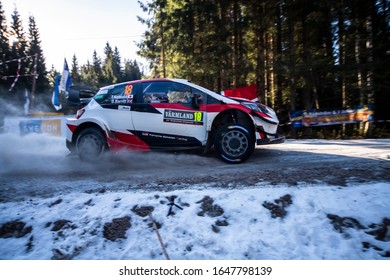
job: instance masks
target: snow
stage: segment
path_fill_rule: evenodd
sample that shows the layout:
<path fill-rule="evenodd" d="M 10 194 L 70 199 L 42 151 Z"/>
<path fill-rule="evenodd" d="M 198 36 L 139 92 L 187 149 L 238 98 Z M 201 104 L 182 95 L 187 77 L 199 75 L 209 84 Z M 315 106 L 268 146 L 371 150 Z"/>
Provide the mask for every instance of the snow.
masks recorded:
<path fill-rule="evenodd" d="M 78 260 L 124 260 L 161 260 L 165 258 L 150 216 L 141 217 L 131 210 L 146 206 L 153 207 L 153 219 L 160 225 L 159 232 L 170 258 L 176 260 L 366 260 L 388 259 L 390 250 L 390 228 L 387 224 L 387 235 L 381 240 L 369 232 L 383 225 L 385 218 L 390 219 L 390 182 L 374 182 L 344 186 L 302 183 L 292 186 L 285 184 L 272 185 L 256 184 L 248 188 L 209 188 L 207 184 L 195 185 L 188 189 L 164 191 L 147 188 L 143 190 L 96 190 L 96 181 L 90 180 L 91 191 L 58 193 L 49 197 L 30 196 L 21 201 L 4 201 L 0 203 L 0 228 L 11 221 L 20 221 L 33 230 L 20 238 L 12 237 L 0 238 L 0 258 L 9 260 L 67 258 Z M 42 153 L 42 146 L 50 145 L 41 161 L 49 160 L 54 170 L 60 170 L 62 161 L 50 160 L 50 156 L 66 153 L 63 142 L 55 139 L 29 135 L 29 143 L 34 142 L 38 145 L 21 145 L 19 136 L 0 136 L 2 141 L 0 164 L 2 170 L 0 174 L 14 170 L 20 171 L 30 167 L 35 171 L 45 162 L 27 161 L 29 155 Z M 130 228 L 125 228 L 124 236 L 111 240 L 106 238 L 104 228 L 116 218 L 130 217 Z M 271 211 L 263 206 L 267 202 L 282 206 L 282 202 L 276 202 L 286 195 L 291 195 L 291 204 L 284 205 L 285 216 L 273 217 Z M 337 230 L 328 214 L 356 220 L 361 226 L 343 226 Z M 21 161 L 10 160 L 14 155 L 12 145 L 18 145 Z M 182 208 L 172 207 L 174 215 L 168 215 L 170 197 L 175 197 L 174 203 Z M 62 221 L 64 226 L 58 230 L 54 230 L 57 221 Z M 208 206 L 202 203 L 207 196 L 213 201 Z M 297 142 L 290 142 L 292 148 L 297 146 Z M 8 188 L 2 182 L 0 188 Z M 54 177 L 51 184 L 57 184 Z M 82 182 L 88 185 L 88 179 Z"/>
<path fill-rule="evenodd" d="M 364 231 L 351 228 L 346 230 L 346 234 L 341 234 L 333 228 L 326 214 L 333 214 L 343 217 L 354 217 L 366 227 L 373 223 L 380 224 L 382 219 L 389 216 L 390 202 L 390 184 L 379 183 L 373 184 L 347 187 L 302 185 L 297 187 L 277 186 L 235 190 L 211 190 L 203 191 L 189 190 L 164 193 L 157 192 L 145 193 L 116 192 L 71 194 L 59 197 L 62 201 L 58 204 L 53 203 L 58 199 L 31 199 L 22 203 L 18 202 L 2 203 L 1 208 L 0 224 L 15 220 L 23 221 L 34 230 L 24 238 L 0 238 L 1 259 L 50 259 L 53 255 L 53 250 L 58 249 L 64 254 L 75 255 L 74 259 L 164 259 L 156 234 L 148 225 L 150 218 L 137 216 L 130 210 L 135 206 L 154 206 L 153 217 L 162 226 L 159 230 L 171 259 L 366 259 L 381 259 L 384 252 L 390 250 L 390 242 L 379 241 Z M 126 232 L 126 238 L 110 241 L 103 237 L 104 224 L 125 216 L 131 216 L 131 226 Z M 264 201 L 272 201 L 286 194 L 292 195 L 293 204 L 286 208 L 288 215 L 283 218 L 272 218 L 270 212 L 262 206 Z M 225 211 L 220 217 L 199 216 L 200 202 L 206 194 Z M 66 227 L 60 232 L 52 231 L 53 223 L 58 220 L 69 220 L 74 227 Z M 169 208 L 167 197 L 177 195 L 177 204 L 182 206 L 183 210 L 173 207 L 174 215 L 167 216 Z M 361 242 L 368 242 L 384 250 L 379 252 L 374 249 L 363 250 Z M 219 220 L 228 222 L 228 226 L 220 226 L 219 233 L 213 232 L 212 227 Z M 33 248 L 27 251 L 27 242 L 33 236 Z"/>

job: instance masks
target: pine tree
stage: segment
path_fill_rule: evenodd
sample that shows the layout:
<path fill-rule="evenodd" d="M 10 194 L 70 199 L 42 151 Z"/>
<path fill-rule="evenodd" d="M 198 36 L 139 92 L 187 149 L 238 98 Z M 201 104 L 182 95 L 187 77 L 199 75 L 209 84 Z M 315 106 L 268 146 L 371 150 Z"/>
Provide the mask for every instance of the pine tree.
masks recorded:
<path fill-rule="evenodd" d="M 104 82 L 107 84 L 112 84 L 117 82 L 119 78 L 115 76 L 115 72 L 114 67 L 115 69 L 114 54 L 112 48 L 109 43 L 108 41 L 105 46 L 104 51 L 105 57 L 102 69 L 103 71 Z"/>
<path fill-rule="evenodd" d="M 157 77 L 166 77 L 167 75 L 166 68 L 167 64 L 166 57 L 166 48 L 169 46 L 166 42 L 166 38 L 167 32 L 165 32 L 168 26 L 166 22 L 168 17 L 166 16 L 165 9 L 167 2 L 166 0 L 155 0 L 144 5 L 141 1 L 138 1 L 142 9 L 152 15 L 152 18 L 145 20 L 147 19 L 138 18 L 142 23 L 146 24 L 149 30 L 144 33 L 144 38 L 138 45 L 139 49 L 138 54 L 146 58 L 150 61 L 150 68 L 152 71 L 152 76 Z"/>
<path fill-rule="evenodd" d="M 36 81 L 36 90 L 35 88 L 37 94 L 41 93 L 49 87 L 49 82 L 47 78 L 47 72 L 46 67 L 45 60 L 41 46 L 40 35 L 34 17 L 30 15 L 29 20 L 29 46 L 27 51 L 27 55 L 31 57 L 29 65 L 31 75 L 34 72 L 35 56 L 37 57 L 36 62 L 36 74 L 37 72 Z M 33 77 L 27 79 L 29 85 L 31 86 Z"/>
<path fill-rule="evenodd" d="M 11 51 L 10 55 L 11 59 L 21 59 L 27 57 L 27 49 L 28 47 L 27 42 L 23 28 L 22 22 L 18 11 L 16 6 L 11 16 L 11 24 L 9 33 L 11 41 L 10 49 Z M 16 75 L 18 67 L 18 61 L 13 63 L 9 64 L 9 75 Z M 25 88 L 29 85 L 26 83 L 26 79 L 21 79 L 15 87 L 21 88 Z"/>
<path fill-rule="evenodd" d="M 96 51 L 95 49 L 93 53 L 92 63 L 92 67 L 87 67 L 91 73 L 89 73 L 90 79 L 91 79 L 94 81 L 92 85 L 90 86 L 99 87 L 105 83 L 104 75 L 102 67 L 102 63 L 101 59 L 98 55 Z"/>
<path fill-rule="evenodd" d="M 136 60 L 125 60 L 124 65 L 123 81 L 130 81 L 137 80 L 141 79 L 142 75 L 138 64 Z"/>
<path fill-rule="evenodd" d="M 89 86 L 93 87 L 97 87 L 96 88 L 100 86 L 99 79 L 99 78 L 95 71 L 94 67 L 95 66 L 90 64 L 89 59 L 86 64 L 82 66 L 81 67 L 81 74 L 82 82 Z"/>
<path fill-rule="evenodd" d="M 9 35 L 8 33 L 6 19 L 2 5 L 2 3 L 0 0 L 0 51 L 1 57 L 0 59 L 3 61 L 8 59 L 9 55 L 9 41 L 8 39 Z"/>
<path fill-rule="evenodd" d="M 6 18 L 3 10 L 1 0 L 0 2 L 0 56 L 1 54 L 0 60 L 2 61 L 6 61 L 10 59 L 11 55 L 10 56 L 9 39 L 8 40 L 9 35 L 6 20 Z M 0 85 L 2 85 L 9 86 L 9 82 L 7 78 L 2 78 L 2 76 L 7 76 L 9 73 L 9 65 L 7 64 L 0 64 Z M 5 88 L 1 87 L 0 92 L 5 91 Z"/>
<path fill-rule="evenodd" d="M 49 71 L 47 76 L 50 84 L 49 86 L 50 88 L 54 88 L 55 80 L 56 76 L 61 74 L 55 69 L 54 65 L 52 65 L 50 69 L 50 71 Z"/>
<path fill-rule="evenodd" d="M 81 77 L 80 70 L 78 65 L 78 61 L 75 53 L 72 58 L 72 62 L 71 71 L 72 82 L 75 84 L 80 84 L 81 82 Z"/>
<path fill-rule="evenodd" d="M 389 96 L 390 88 L 390 71 L 388 65 L 390 65 L 390 56 L 389 52 L 390 46 L 390 4 L 388 0 L 376 1 L 376 6 L 375 13 L 373 17 L 373 59 L 372 63 L 373 69 L 373 80 L 375 91 L 375 115 L 378 120 L 390 120 L 390 100 Z"/>
<path fill-rule="evenodd" d="M 121 57 L 118 48 L 115 46 L 112 59 L 113 59 L 113 63 L 112 67 L 113 69 L 113 73 L 116 78 L 116 82 L 122 82 L 123 73 L 121 65 Z"/>
<path fill-rule="evenodd" d="M 27 42 L 23 28 L 23 25 L 18 11 L 15 6 L 15 8 L 12 15 L 11 16 L 12 21 L 11 22 L 10 35 L 12 40 L 11 45 L 11 53 L 13 58 L 16 59 L 24 57 L 27 55 Z"/>

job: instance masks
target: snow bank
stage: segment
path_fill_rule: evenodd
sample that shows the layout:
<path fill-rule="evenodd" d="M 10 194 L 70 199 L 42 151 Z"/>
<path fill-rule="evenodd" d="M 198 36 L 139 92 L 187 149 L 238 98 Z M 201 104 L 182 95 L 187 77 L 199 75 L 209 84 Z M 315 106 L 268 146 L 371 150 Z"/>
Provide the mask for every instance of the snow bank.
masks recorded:
<path fill-rule="evenodd" d="M 48 199 L 32 199 L 22 202 L 1 203 L 0 211 L 0 259 L 111 259 L 157 260 L 165 259 L 149 216 L 142 217 L 133 210 L 147 206 L 151 207 L 154 219 L 160 227 L 159 231 L 170 257 L 177 260 L 270 259 L 284 260 L 319 259 L 388 259 L 390 252 L 389 226 L 383 222 L 390 218 L 390 183 L 374 183 L 345 187 L 312 185 L 259 187 L 236 190 L 185 190 L 169 192 L 115 192 L 99 191 L 70 194 Z M 120 219 L 126 217 L 130 225 L 121 229 L 125 234 L 121 237 L 107 239 L 104 229 L 115 219 Z M 24 230 L 8 228 L 4 225 L 12 221 L 24 222 Z M 284 210 L 285 215 L 279 215 L 282 211 L 272 212 L 264 206 L 266 201 L 276 210 Z M 283 203 L 281 198 L 288 194 L 292 203 Z M 175 214 L 167 216 L 172 198 L 175 204 L 171 209 Z M 380 229 L 387 230 L 387 234 L 379 236 L 374 233 Z M 9 234 L 6 239 L 2 234 Z M 19 235 L 23 237 L 8 237 Z"/>

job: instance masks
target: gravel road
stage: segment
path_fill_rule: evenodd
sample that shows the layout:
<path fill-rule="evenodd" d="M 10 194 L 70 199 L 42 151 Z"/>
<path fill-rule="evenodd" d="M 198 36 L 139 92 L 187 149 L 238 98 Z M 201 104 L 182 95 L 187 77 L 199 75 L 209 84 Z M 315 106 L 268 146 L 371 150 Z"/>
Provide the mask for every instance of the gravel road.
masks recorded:
<path fill-rule="evenodd" d="M 335 185 L 342 186 L 373 181 L 390 182 L 390 139 L 340 140 L 288 140 L 283 144 L 258 147 L 251 158 L 243 164 L 227 164 L 217 159 L 213 153 L 203 156 L 196 153 L 127 153 L 108 155 L 100 162 L 93 164 L 82 163 L 76 156 L 69 156 L 62 139 L 39 136 L 22 137 L 1 135 L 0 162 L 0 202 L 19 201 L 27 200 L 33 197 L 47 197 L 74 192 L 98 192 L 126 190 L 133 191 L 171 191 L 177 189 L 238 188 L 249 188 L 281 184 L 294 185 L 302 183 Z"/>

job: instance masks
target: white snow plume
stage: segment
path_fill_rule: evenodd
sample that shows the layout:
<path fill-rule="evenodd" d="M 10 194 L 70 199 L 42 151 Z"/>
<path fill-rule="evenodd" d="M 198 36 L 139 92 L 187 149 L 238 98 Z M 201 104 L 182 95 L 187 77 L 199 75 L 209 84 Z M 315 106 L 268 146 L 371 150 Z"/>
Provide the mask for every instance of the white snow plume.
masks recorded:
<path fill-rule="evenodd" d="M 82 173 L 85 175 L 105 172 L 108 170 L 127 170 L 130 172 L 133 170 L 145 170 L 145 172 L 162 169 L 168 166 L 178 167 L 183 165 L 194 166 L 200 165 L 210 161 L 210 158 L 200 156 L 199 153 L 185 152 L 178 153 L 170 152 L 141 152 L 121 151 L 117 153 L 107 153 L 103 159 L 93 163 L 83 162 L 75 155 L 69 156 L 70 153 L 66 147 L 64 138 L 52 136 L 45 134 L 28 134 L 24 136 L 10 133 L 0 134 L 0 173 L 12 173 L 10 174 L 43 172 L 49 174 L 55 174 L 60 173 L 63 175 L 67 174 L 74 176 L 73 172 Z"/>
<path fill-rule="evenodd" d="M 5 95 L 0 97 L 0 104 L 1 102 L 0 111 L 0 118 L 7 116 L 19 116 L 24 114 L 24 109 L 23 107 L 24 103 L 23 101 L 24 93 L 19 92 L 17 93 L 10 93 L 6 92 Z"/>
<path fill-rule="evenodd" d="M 23 136 L 11 133 L 4 134 L 0 134 L 0 173 L 17 172 L 44 172 L 48 170 L 58 170 L 62 169 L 65 157 L 68 153 L 64 143 L 64 139 L 57 137 L 50 136 L 42 134 L 30 134 Z"/>
<path fill-rule="evenodd" d="M 36 92 L 33 97 L 31 89 L 26 89 L 24 88 L 9 92 L 7 88 L 0 87 L 0 118 L 8 116 L 21 116 L 25 115 L 25 111 L 24 107 L 26 100 L 25 96 L 26 90 L 28 91 L 30 104 L 29 105 L 29 112 L 55 112 L 51 103 L 51 92 Z"/>
<path fill-rule="evenodd" d="M 183 151 L 177 152 L 169 151 L 159 152 L 155 151 L 151 152 L 145 152 L 123 151 L 116 153 L 111 153 L 107 155 L 108 161 L 104 163 L 104 167 L 117 168 L 127 168 L 130 170 L 147 170 L 170 169 L 176 167 L 191 166 L 189 167 L 200 166 L 204 164 L 210 164 L 210 158 L 201 156 L 201 152 L 194 150 L 192 151 Z M 217 161 L 216 157 L 214 161 Z"/>

